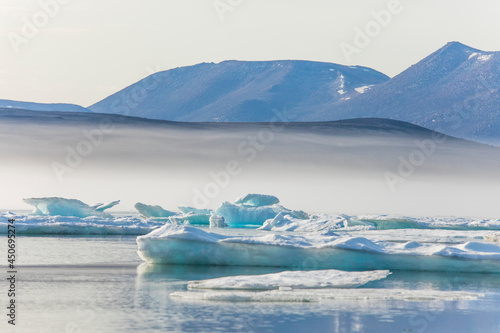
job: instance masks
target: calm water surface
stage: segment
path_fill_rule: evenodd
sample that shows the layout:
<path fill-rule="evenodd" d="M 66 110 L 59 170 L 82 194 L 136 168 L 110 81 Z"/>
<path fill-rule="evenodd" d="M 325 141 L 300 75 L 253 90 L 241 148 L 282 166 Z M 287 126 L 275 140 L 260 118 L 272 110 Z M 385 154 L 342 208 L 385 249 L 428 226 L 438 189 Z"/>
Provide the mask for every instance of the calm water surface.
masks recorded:
<path fill-rule="evenodd" d="M 232 275 L 272 273 L 284 270 L 277 268 L 232 267 L 159 266 L 142 264 L 136 253 L 135 237 L 19 237 L 17 250 L 19 255 L 18 280 L 17 285 L 18 321 L 15 328 L 6 324 L 5 313 L 0 327 L 0 332 L 256 332 L 500 332 L 500 275 L 452 273 L 395 272 L 386 279 L 365 285 L 370 288 L 391 288 L 459 290 L 485 293 L 485 297 L 472 301 L 443 302 L 361 301 L 332 301 L 321 303 L 257 303 L 192 302 L 170 299 L 169 294 L 175 291 L 186 290 L 187 281 Z M 6 293 L 2 291 L 2 303 L 6 304 Z M 6 267 L 2 266 L 1 270 L 5 275 Z M 2 249 L 7 247 L 2 240 Z"/>

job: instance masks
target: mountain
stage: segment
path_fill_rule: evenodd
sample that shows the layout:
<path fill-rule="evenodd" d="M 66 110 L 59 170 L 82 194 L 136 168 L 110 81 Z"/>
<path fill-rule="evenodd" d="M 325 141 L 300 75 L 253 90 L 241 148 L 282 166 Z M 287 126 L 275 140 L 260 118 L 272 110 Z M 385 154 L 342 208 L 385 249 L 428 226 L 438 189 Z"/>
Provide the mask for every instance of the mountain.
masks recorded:
<path fill-rule="evenodd" d="M 307 61 L 264 61 L 258 62 L 236 61 L 225 61 L 218 64 L 206 63 L 156 73 L 124 89 L 89 107 L 93 112 L 122 114 L 155 119 L 182 121 L 249 122 L 269 122 L 277 119 L 289 121 L 327 121 L 367 117 L 385 118 L 409 122 L 458 137 L 491 143 L 500 143 L 500 118 L 498 108 L 500 104 L 500 52 L 486 52 L 469 47 L 458 42 L 451 42 L 403 72 L 391 79 L 377 71 L 368 68 Z"/>
<path fill-rule="evenodd" d="M 81 106 L 73 104 L 59 103 L 49 104 L 51 103 L 39 103 L 18 101 L 8 100 L 4 100 L 0 99 L 0 108 L 9 109 L 20 109 L 36 111 L 55 111 L 78 112 L 91 112 L 90 110 Z"/>
<path fill-rule="evenodd" d="M 383 83 L 389 79 L 386 75 L 368 68 L 355 66 L 350 67 L 330 63 L 284 60 L 286 61 L 225 61 L 217 64 L 211 63 L 204 63 L 193 66 L 177 68 L 154 74 L 124 89 L 89 107 L 92 111 L 102 113 L 115 113 L 164 120 L 189 121 L 267 122 L 276 117 L 274 110 L 282 111 L 286 109 L 291 120 L 300 120 L 310 113 L 342 99 L 361 87 Z"/>
<path fill-rule="evenodd" d="M 301 120 L 334 120 L 361 117 L 381 117 L 405 121 L 456 136 L 475 140 L 500 142 L 500 113 L 498 107 L 500 103 L 500 52 L 486 52 L 469 47 L 453 41 L 390 80 L 371 88 L 363 94 L 359 94 L 348 100 L 339 101 L 321 110 L 315 110 L 304 116 Z"/>

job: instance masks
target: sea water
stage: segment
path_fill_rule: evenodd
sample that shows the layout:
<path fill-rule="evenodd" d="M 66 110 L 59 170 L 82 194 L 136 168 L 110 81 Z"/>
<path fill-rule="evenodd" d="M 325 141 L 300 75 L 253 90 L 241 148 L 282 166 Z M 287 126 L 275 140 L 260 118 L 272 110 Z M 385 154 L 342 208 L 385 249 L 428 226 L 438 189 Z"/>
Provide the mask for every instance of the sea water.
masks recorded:
<path fill-rule="evenodd" d="M 447 301 L 406 301 L 335 300 L 316 303 L 244 303 L 176 300 L 169 296 L 172 292 L 186 290 L 188 281 L 233 275 L 274 273 L 284 270 L 279 268 L 149 265 L 143 264 L 136 253 L 137 245 L 134 237 L 45 237 L 27 236 L 17 238 L 18 267 L 16 327 L 8 325 L 5 316 L 0 325 L 2 332 L 250 332 L 496 332 L 500 332 L 500 274 L 486 274 L 394 271 L 387 279 L 366 284 L 362 288 L 389 288 L 476 291 L 485 295 L 477 300 Z M 7 268 L 2 265 L 1 270 L 6 272 Z"/>

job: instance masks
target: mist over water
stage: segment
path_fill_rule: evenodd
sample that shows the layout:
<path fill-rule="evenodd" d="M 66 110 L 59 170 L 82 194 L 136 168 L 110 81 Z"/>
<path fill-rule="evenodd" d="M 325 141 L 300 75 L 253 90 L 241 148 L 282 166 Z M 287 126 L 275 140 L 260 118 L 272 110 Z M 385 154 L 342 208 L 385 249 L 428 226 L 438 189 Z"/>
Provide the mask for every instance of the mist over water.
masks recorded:
<path fill-rule="evenodd" d="M 443 136 L 409 124 L 371 119 L 326 123 L 281 123 L 259 124 L 185 123 L 163 122 L 101 114 L 80 115 L 67 113 L 1 111 L 0 116 L 0 157 L 0 180 L 4 188 L 0 209 L 30 209 L 21 198 L 55 196 L 79 199 L 90 204 L 120 199 L 121 203 L 115 210 L 133 210 L 134 203 L 158 204 L 167 209 L 174 209 L 180 205 L 216 207 L 224 200 L 230 201 L 247 193 L 263 193 L 277 195 L 285 207 L 313 212 L 363 214 L 448 215 L 459 216 L 498 217 L 500 210 L 495 201 L 500 185 L 500 149 Z"/>

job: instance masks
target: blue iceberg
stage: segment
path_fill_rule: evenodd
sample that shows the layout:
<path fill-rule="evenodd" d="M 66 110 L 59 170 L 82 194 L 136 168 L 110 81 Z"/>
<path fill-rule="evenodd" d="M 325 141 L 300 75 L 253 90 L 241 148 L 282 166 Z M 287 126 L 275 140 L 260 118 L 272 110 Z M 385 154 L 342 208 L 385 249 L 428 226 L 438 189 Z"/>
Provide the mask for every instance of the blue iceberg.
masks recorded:
<path fill-rule="evenodd" d="M 53 216 L 70 216 L 83 218 L 92 216 L 107 217 L 112 216 L 103 212 L 108 209 L 116 205 L 120 202 L 119 200 L 104 204 L 100 203 L 93 206 L 90 206 L 77 199 L 69 199 L 58 197 L 46 197 L 42 198 L 31 198 L 23 199 L 24 202 L 35 207 L 34 211 L 31 213 L 32 215 Z"/>
<path fill-rule="evenodd" d="M 153 206 L 154 205 L 148 205 L 141 203 L 136 203 L 134 206 L 136 209 L 143 217 L 148 218 L 167 218 L 179 214 L 174 212 L 163 209 L 162 207 L 157 205 Z"/>

